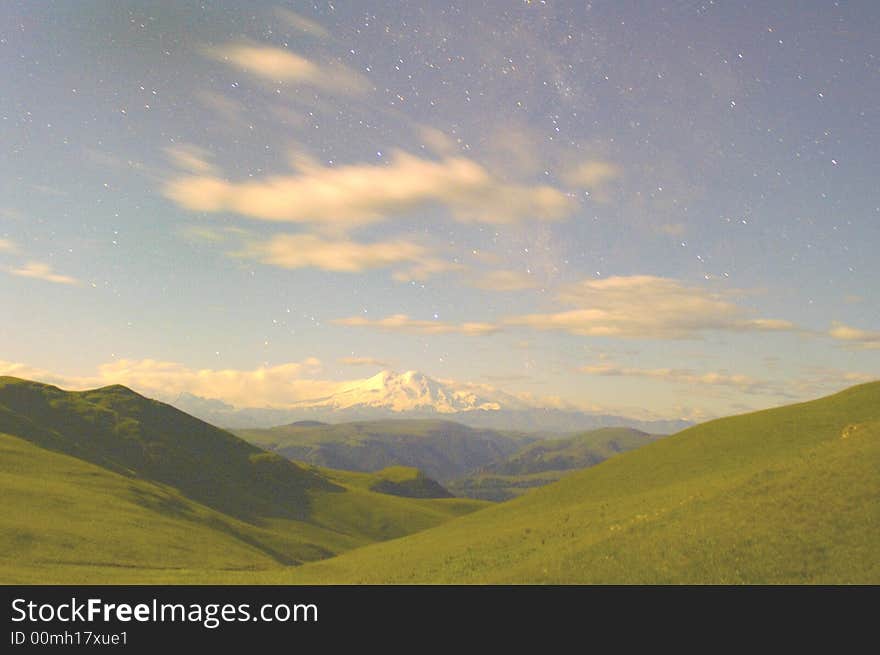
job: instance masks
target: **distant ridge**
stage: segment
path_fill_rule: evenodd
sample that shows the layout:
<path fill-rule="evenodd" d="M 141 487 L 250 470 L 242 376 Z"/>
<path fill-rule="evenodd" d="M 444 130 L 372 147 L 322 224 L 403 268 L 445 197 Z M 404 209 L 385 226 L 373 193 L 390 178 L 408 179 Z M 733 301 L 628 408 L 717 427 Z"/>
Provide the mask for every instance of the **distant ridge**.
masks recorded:
<path fill-rule="evenodd" d="M 435 525 L 484 505 L 475 501 L 450 498 L 449 492 L 419 471 L 403 467 L 375 474 L 338 471 L 293 462 L 264 450 L 173 407 L 118 385 L 76 392 L 13 377 L 0 378 L 0 581 L 42 584 L 128 582 L 178 576 L 181 569 L 202 570 L 209 580 L 220 570 L 250 570 L 299 563 L 328 556 L 381 539 L 393 538 Z"/>
<path fill-rule="evenodd" d="M 237 408 L 216 399 L 208 399 L 188 394 L 180 394 L 170 402 L 176 406 L 213 424 L 229 428 L 266 428 L 302 422 L 336 423 L 380 420 L 394 418 L 419 419 L 444 418 L 475 428 L 552 432 L 576 432 L 606 427 L 629 427 L 655 434 L 670 434 L 693 424 L 685 420 L 644 420 L 615 415 L 594 413 L 577 410 L 545 407 L 538 401 L 528 402 L 514 395 L 482 385 L 459 384 L 435 379 L 417 371 L 396 372 L 384 370 L 370 377 L 346 384 L 336 393 L 327 397 L 297 402 L 286 408 Z"/>
<path fill-rule="evenodd" d="M 879 584 L 880 576 L 880 381 L 855 387 L 819 400 L 710 421 L 564 477 L 558 482 L 424 533 L 365 548 L 271 578 L 277 584 L 401 583 L 662 584 Z"/>

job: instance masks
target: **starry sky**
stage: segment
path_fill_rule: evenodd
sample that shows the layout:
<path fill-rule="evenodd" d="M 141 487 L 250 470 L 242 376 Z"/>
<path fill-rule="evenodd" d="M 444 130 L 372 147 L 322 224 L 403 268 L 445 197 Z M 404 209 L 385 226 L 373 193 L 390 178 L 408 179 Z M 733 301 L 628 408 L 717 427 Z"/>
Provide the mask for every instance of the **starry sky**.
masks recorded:
<path fill-rule="evenodd" d="M 880 143 L 880 7 L 873 1 L 485 2 L 83 2 L 4 2 L 0 46 L 0 372 L 78 388 L 120 382 L 154 395 L 189 391 L 242 406 L 279 406 L 333 392 L 340 382 L 367 377 L 385 368 L 500 389 L 553 406 L 697 419 L 815 397 L 880 376 L 880 193 L 877 186 Z"/>

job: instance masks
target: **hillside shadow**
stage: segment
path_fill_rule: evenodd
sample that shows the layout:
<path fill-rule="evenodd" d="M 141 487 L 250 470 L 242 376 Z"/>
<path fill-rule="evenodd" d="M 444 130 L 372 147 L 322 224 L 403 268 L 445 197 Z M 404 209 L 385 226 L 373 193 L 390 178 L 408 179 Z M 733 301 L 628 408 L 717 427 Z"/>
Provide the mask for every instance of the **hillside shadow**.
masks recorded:
<path fill-rule="evenodd" d="M 307 521 L 311 513 L 310 492 L 344 490 L 320 475 L 276 454 L 263 451 L 231 434 L 162 403 L 148 399 L 124 387 L 114 386 L 86 392 L 65 392 L 55 387 L 3 377 L 0 381 L 0 430 L 14 434 L 44 448 L 76 457 L 123 475 L 161 483 L 175 488 L 188 498 L 227 515 L 255 524 L 268 519 L 286 519 Z M 161 508 L 165 512 L 183 511 L 172 503 Z"/>

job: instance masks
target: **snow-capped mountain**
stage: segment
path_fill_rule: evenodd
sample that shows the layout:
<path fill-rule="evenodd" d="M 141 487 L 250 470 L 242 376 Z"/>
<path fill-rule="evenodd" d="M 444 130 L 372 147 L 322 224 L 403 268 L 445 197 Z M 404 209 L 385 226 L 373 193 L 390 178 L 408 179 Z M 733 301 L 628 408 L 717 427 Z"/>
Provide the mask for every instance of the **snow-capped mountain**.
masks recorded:
<path fill-rule="evenodd" d="M 520 409 L 525 407 L 524 403 L 512 395 L 476 385 L 461 385 L 436 380 L 416 371 L 407 371 L 401 374 L 385 370 L 369 378 L 344 384 L 338 391 L 329 397 L 296 403 L 293 408 L 322 408 L 334 410 L 348 410 L 362 408 L 382 409 L 394 412 L 430 411 L 442 414 L 448 414 L 478 410 L 493 411 L 504 409 Z"/>
<path fill-rule="evenodd" d="M 691 424 L 685 420 L 641 420 L 630 417 L 581 411 L 575 408 L 549 406 L 539 399 L 529 400 L 484 385 L 438 380 L 415 371 L 400 373 L 385 370 L 369 378 L 343 383 L 331 396 L 298 402 L 284 407 L 235 407 L 217 399 L 208 399 L 184 393 L 168 401 L 179 408 L 216 425 L 229 428 L 270 427 L 298 421 L 317 421 L 334 423 L 376 420 L 442 418 L 476 428 L 553 432 L 569 432 L 606 427 L 626 426 L 652 433 L 673 433 Z"/>

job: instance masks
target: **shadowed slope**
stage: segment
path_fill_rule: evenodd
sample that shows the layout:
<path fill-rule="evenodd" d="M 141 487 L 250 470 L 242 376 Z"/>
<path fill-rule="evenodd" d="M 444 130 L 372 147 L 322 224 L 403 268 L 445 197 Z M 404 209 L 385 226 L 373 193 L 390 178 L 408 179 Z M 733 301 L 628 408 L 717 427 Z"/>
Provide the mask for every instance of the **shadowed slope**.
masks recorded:
<path fill-rule="evenodd" d="M 271 579 L 280 582 L 371 582 L 686 583 L 880 583 L 880 383 L 871 383 L 816 401 L 709 422 L 614 458 L 506 503 L 419 534 L 363 549 Z"/>

